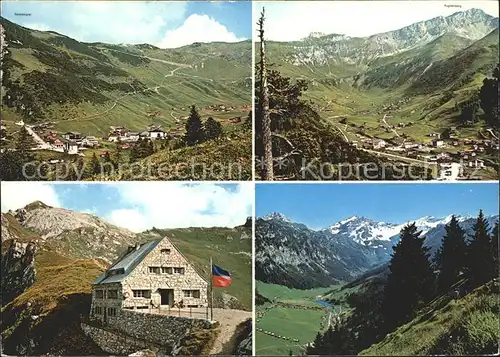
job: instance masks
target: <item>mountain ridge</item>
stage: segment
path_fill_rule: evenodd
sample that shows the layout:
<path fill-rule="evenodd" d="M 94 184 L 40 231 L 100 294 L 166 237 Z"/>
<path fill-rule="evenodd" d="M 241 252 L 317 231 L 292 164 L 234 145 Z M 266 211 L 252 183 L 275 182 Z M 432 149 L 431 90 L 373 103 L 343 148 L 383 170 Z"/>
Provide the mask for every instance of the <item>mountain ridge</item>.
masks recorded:
<path fill-rule="evenodd" d="M 451 215 L 441 218 L 427 216 L 400 224 L 378 222 L 364 217 L 352 216 L 323 229 L 313 230 L 303 224 L 284 220 L 282 214 L 273 213 L 270 218 L 256 218 L 255 229 L 256 242 L 255 251 L 256 279 L 269 283 L 273 283 L 303 289 L 328 286 L 342 281 L 349 282 L 389 261 L 392 253 L 392 248 L 399 240 L 399 233 L 404 225 L 415 222 L 422 236 L 426 238 L 424 243 L 430 250 L 432 257 L 440 246 L 445 232 L 445 225 L 451 220 Z M 457 217 L 463 229 L 470 235 L 476 217 Z M 499 219 L 498 214 L 486 217 L 491 227 Z"/>

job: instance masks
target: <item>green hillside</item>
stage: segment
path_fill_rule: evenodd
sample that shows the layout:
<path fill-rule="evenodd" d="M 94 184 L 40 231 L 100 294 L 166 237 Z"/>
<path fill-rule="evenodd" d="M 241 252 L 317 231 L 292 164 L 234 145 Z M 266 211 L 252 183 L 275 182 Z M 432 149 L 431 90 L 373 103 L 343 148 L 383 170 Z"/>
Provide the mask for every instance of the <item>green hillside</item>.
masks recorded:
<path fill-rule="evenodd" d="M 3 66 L 4 105 L 10 109 L 3 119 L 15 121 L 22 117 L 26 123 L 53 122 L 57 131 L 79 131 L 89 135 L 103 136 L 107 133 L 110 125 L 124 126 L 133 131 L 146 130 L 148 124 L 160 124 L 165 128 L 174 127 L 186 114 L 186 107 L 194 104 L 209 111 L 208 106 L 218 104 L 233 108 L 231 116 L 237 116 L 249 111 L 240 107 L 251 104 L 251 43 L 247 41 L 233 44 L 221 43 L 196 44 L 166 51 L 150 45 L 112 45 L 100 43 L 82 43 L 55 32 L 44 32 L 27 29 L 0 17 L 1 23 L 5 30 L 8 51 L 5 56 Z M 149 116 L 150 112 L 160 112 L 153 117 Z"/>
<path fill-rule="evenodd" d="M 252 262 L 251 255 L 252 249 L 251 228 L 240 226 L 233 229 L 227 228 L 193 228 L 160 230 L 156 229 L 141 234 L 139 239 L 143 241 L 157 238 L 161 236 L 167 236 L 195 267 L 208 279 L 209 275 L 209 260 L 212 256 L 213 263 L 222 267 L 230 272 L 232 276 L 232 284 L 227 288 L 214 288 L 214 295 L 215 303 L 222 305 L 222 294 L 226 293 L 237 298 L 236 302 L 230 303 L 234 309 L 243 309 L 250 311 L 252 307 Z"/>
<path fill-rule="evenodd" d="M 266 55 L 271 70 L 279 71 L 282 76 L 304 81 L 308 88 L 303 94 L 303 99 L 312 101 L 311 105 L 321 118 L 348 143 L 367 149 L 372 149 L 370 142 L 373 138 L 382 139 L 388 143 L 383 151 L 395 149 L 390 155 L 378 156 L 384 161 L 392 160 L 422 165 L 431 157 L 434 161 L 432 169 L 435 179 L 439 173 L 435 163 L 439 154 L 451 155 L 451 162 L 457 163 L 461 160 L 460 152 L 467 150 L 474 151 L 478 158 L 484 160 L 484 166 L 476 170 L 465 168 L 461 178 L 498 179 L 498 161 L 493 150 L 482 148 L 481 151 L 463 142 L 467 139 L 475 140 L 476 144 L 489 146 L 491 140 L 498 146 L 498 128 L 492 124 L 491 115 L 483 112 L 478 95 L 484 79 L 492 77 L 498 62 L 499 54 L 498 28 L 476 41 L 447 32 L 427 43 L 383 56 L 371 56 L 368 46 L 374 45 L 369 38 L 331 40 L 331 35 L 292 42 L 267 42 Z M 454 127 L 453 138 L 445 137 L 445 145 L 439 148 L 433 147 L 432 141 L 437 133 L 445 133 Z M 398 147 L 403 142 L 417 143 L 421 145 L 418 150 Z M 478 107 L 472 115 L 464 114 L 465 108 L 474 103 Z M 345 51 L 350 51 L 350 56 L 342 57 Z M 465 166 L 471 157 L 465 157 Z"/>
<path fill-rule="evenodd" d="M 475 289 L 471 294 L 457 300 L 444 296 L 437 299 L 426 308 L 414 319 L 386 336 L 382 341 L 359 353 L 359 355 L 369 356 L 414 355 L 462 355 L 487 354 L 498 351 L 498 337 L 500 333 L 500 320 L 499 316 L 500 302 L 498 298 L 499 286 L 498 282 L 493 282 Z"/>

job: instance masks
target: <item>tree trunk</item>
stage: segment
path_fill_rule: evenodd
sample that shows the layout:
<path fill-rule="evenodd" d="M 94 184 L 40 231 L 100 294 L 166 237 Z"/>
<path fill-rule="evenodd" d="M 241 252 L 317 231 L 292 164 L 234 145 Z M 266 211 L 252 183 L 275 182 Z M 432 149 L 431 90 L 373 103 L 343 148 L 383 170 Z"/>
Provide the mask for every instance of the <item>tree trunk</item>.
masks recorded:
<path fill-rule="evenodd" d="M 267 78 L 267 72 L 265 54 L 265 49 L 264 30 L 263 26 L 265 17 L 264 16 L 265 11 L 263 7 L 261 14 L 261 16 L 258 22 L 259 27 L 260 49 L 260 74 L 261 80 L 260 97 L 262 109 L 261 115 L 263 135 L 264 155 L 264 161 L 262 165 L 262 179 L 265 180 L 272 181 L 274 176 L 273 171 L 272 141 L 271 124 L 269 109 L 269 96 Z"/>

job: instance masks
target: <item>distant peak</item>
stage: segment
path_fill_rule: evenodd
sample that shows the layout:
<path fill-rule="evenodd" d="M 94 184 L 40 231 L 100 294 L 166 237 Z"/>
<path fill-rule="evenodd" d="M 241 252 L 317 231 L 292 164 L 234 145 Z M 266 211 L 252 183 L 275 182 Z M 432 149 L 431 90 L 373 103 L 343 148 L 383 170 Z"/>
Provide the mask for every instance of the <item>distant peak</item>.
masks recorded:
<path fill-rule="evenodd" d="M 277 212 L 272 212 L 263 217 L 261 217 L 265 220 L 277 220 L 287 222 L 291 222 L 291 220 L 281 213 Z"/>
<path fill-rule="evenodd" d="M 28 210 L 42 208 L 50 208 L 52 207 L 48 205 L 39 200 L 37 200 L 35 201 L 30 203 L 25 206 L 24 209 Z"/>

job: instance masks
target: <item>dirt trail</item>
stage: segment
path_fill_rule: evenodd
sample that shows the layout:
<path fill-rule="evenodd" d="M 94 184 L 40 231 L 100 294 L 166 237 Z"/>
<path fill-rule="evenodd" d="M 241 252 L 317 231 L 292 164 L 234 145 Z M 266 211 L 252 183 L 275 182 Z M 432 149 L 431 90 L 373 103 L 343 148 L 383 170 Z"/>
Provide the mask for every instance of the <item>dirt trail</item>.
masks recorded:
<path fill-rule="evenodd" d="M 220 323 L 220 331 L 214 344 L 209 354 L 214 355 L 225 353 L 228 351 L 224 351 L 224 347 L 231 339 L 236 331 L 236 327 L 241 323 L 250 318 L 252 318 L 252 312 L 240 310 L 224 309 L 214 309 L 214 319 Z"/>
<path fill-rule="evenodd" d="M 400 137 L 399 133 L 389 125 L 386 121 L 387 114 L 384 114 L 384 116 L 382 120 L 385 125 L 391 130 L 394 132 L 397 137 Z"/>

